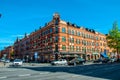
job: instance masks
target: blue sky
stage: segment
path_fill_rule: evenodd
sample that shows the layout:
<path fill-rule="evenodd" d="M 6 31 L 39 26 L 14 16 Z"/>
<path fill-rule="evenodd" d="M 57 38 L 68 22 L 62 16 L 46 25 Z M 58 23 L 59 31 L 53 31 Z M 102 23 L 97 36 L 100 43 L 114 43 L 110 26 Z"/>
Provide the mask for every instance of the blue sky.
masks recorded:
<path fill-rule="evenodd" d="M 53 13 L 58 12 L 60 15 L 62 20 L 69 21 L 72 23 L 74 23 L 80 26 L 84 26 L 88 28 L 94 29 L 99 32 L 106 34 L 112 27 L 112 25 L 114 21 L 118 21 L 118 25 L 120 22 L 120 0 L 0 0 L 0 12 L 2 15 L 0 19 L 0 50 L 1 50 L 5 47 L 13 44 L 16 38 L 17 37 L 22 38 L 25 33 L 30 33 L 36 29 L 40 28 L 38 27 L 40 26 L 44 26 L 44 24 L 52 19 Z"/>

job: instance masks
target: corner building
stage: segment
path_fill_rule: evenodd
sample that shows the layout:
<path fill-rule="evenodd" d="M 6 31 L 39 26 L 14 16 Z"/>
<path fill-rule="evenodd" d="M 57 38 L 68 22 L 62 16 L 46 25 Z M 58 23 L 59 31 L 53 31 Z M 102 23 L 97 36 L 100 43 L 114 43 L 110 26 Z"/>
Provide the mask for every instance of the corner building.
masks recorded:
<path fill-rule="evenodd" d="M 43 27 L 38 30 L 36 30 L 29 35 L 27 36 L 26 34 L 24 38 L 20 40 L 18 38 L 14 44 L 15 57 L 18 58 L 24 59 L 30 61 L 28 60 L 34 61 L 45 62 L 49 62 L 53 60 L 56 60 L 62 58 L 69 60 L 70 60 L 76 57 L 80 57 L 85 59 L 88 60 L 94 60 L 100 58 L 100 53 L 105 51 L 103 50 L 106 50 L 108 54 L 110 51 L 109 47 L 107 46 L 106 37 L 105 35 L 95 31 L 94 29 L 90 29 L 82 27 L 83 26 L 78 26 L 69 22 L 66 22 L 60 19 L 60 15 L 57 13 L 56 12 L 53 16 L 53 19 Z"/>

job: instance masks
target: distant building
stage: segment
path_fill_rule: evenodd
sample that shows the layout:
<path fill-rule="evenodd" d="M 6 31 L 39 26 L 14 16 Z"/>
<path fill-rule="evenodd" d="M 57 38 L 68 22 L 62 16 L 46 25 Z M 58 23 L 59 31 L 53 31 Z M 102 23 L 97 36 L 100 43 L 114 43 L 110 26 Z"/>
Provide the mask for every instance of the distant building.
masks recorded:
<path fill-rule="evenodd" d="M 14 50 L 13 51 L 13 46 L 8 46 L 7 48 L 6 46 L 4 50 L 1 50 L 1 53 L 0 58 L 8 59 L 12 59 L 12 55 Z"/>
<path fill-rule="evenodd" d="M 105 35 L 98 32 L 97 32 L 93 29 L 86 28 L 82 26 L 78 26 L 75 24 L 69 23 L 71 22 L 66 22 L 60 19 L 60 15 L 57 13 L 56 12 L 53 16 L 53 18 L 50 22 L 46 23 L 46 25 L 38 30 L 36 30 L 29 35 L 24 35 L 26 36 L 22 39 L 18 39 L 18 37 L 16 41 L 14 44 L 14 49 L 15 57 L 18 58 L 34 61 L 36 60 L 40 62 L 49 62 L 53 60 L 61 58 L 66 58 L 64 59 L 70 60 L 76 57 L 81 57 L 87 60 L 94 60 L 100 58 L 100 53 L 105 51 L 103 50 L 105 50 L 108 52 L 110 52 L 110 50 L 108 46 L 107 47 L 106 37 Z"/>

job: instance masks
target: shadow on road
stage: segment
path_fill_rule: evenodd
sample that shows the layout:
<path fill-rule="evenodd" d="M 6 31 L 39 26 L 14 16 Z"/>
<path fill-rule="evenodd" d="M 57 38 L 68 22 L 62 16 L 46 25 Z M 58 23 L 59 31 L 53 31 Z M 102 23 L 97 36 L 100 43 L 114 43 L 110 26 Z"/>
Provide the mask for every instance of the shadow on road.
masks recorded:
<path fill-rule="evenodd" d="M 119 80 L 120 80 L 120 78 L 119 75 L 120 75 L 120 63 L 116 63 L 114 64 L 97 64 L 87 65 L 73 66 L 52 66 L 38 67 L 22 67 L 24 68 L 33 70 L 38 71 L 42 71 L 57 72 L 65 72 L 75 74 L 88 76 L 101 78 L 115 80 Z M 118 78 L 118 76 L 119 78 L 119 79 Z"/>

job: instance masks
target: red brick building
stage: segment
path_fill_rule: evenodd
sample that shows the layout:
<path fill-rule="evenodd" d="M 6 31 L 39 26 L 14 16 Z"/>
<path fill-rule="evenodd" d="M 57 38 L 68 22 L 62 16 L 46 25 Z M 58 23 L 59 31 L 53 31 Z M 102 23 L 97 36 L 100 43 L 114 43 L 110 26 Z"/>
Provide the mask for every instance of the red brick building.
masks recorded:
<path fill-rule="evenodd" d="M 13 46 L 9 46 L 7 47 L 3 50 L 1 50 L 1 53 L 0 58 L 12 59 L 13 56 L 12 55 L 14 51 L 13 48 Z"/>
<path fill-rule="evenodd" d="M 107 50 L 107 52 L 110 52 L 110 50 L 108 46 L 107 47 L 106 37 L 105 35 L 95 31 L 94 29 L 90 29 L 80 26 L 75 25 L 77 24 L 73 24 L 69 22 L 66 22 L 60 19 L 60 15 L 56 13 L 55 15 L 54 13 L 53 19 L 49 22 L 43 27 L 38 30 L 37 30 L 33 32 L 29 35 L 24 35 L 26 36 L 22 39 L 17 39 L 15 43 L 14 44 L 14 50 L 15 56 L 22 59 L 24 58 L 27 60 L 36 60 L 36 59 L 41 62 L 48 62 L 55 59 L 61 58 L 65 58 L 69 60 L 79 56 L 87 60 L 92 60 L 97 59 L 100 57 L 100 53 L 104 51 L 105 50 Z"/>

